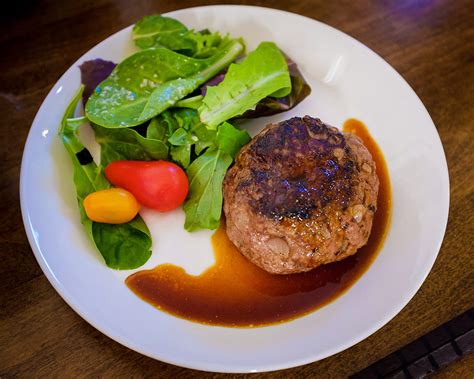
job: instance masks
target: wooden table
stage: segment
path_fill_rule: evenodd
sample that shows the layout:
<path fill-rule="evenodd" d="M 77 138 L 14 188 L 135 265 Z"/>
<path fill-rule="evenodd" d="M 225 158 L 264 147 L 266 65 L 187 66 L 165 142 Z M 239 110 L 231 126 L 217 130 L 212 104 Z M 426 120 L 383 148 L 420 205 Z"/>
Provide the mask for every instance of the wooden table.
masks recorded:
<path fill-rule="evenodd" d="M 27 241 L 21 219 L 18 191 L 21 155 L 30 125 L 43 99 L 61 74 L 78 58 L 96 44 L 113 33 L 131 24 L 143 15 L 201 5 L 204 1 L 187 1 L 173 2 L 88 0 L 84 1 L 49 1 L 15 0 L 7 11 L 2 4 L 0 43 L 0 112 L 2 119 L 1 160 L 0 299 L 0 377 L 37 377 L 105 376 L 112 377 L 139 377 L 156 375 L 174 377 L 221 376 L 183 369 L 147 358 L 118 344 L 96 330 L 84 321 L 59 297 L 40 270 Z M 474 136 L 474 2 L 469 0 L 339 1 L 278 1 L 256 1 L 257 5 L 275 7 L 312 17 L 350 34 L 382 56 L 407 80 L 425 104 L 438 129 L 447 155 L 451 184 L 451 206 L 447 233 L 436 264 L 419 292 L 397 317 L 376 333 L 357 345 L 328 359 L 284 372 L 286 377 L 343 377 L 358 371 L 473 306 L 474 302 L 473 248 L 474 198 L 473 140 Z M 473 356 L 463 359 L 463 367 L 473 370 Z M 262 375 L 282 376 L 282 372 Z"/>

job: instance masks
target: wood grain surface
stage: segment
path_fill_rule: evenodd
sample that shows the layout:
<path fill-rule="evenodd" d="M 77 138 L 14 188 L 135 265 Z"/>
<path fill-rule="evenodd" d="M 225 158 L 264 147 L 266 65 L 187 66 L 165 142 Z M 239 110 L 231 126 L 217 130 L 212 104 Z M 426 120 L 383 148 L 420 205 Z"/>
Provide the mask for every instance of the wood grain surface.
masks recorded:
<path fill-rule="evenodd" d="M 213 3 L 201 1 L 116 1 L 98 0 L 76 1 L 45 1 L 17 0 L 2 6 L 0 21 L 0 113 L 2 120 L 1 132 L 0 243 L 0 377 L 154 377 L 218 377 L 222 375 L 189 370 L 153 360 L 121 346 L 96 330 L 80 318 L 58 295 L 42 273 L 29 246 L 22 223 L 19 202 L 19 178 L 22 150 L 33 118 L 45 96 L 64 71 L 80 56 L 103 39 L 148 14 Z M 474 222 L 474 2 L 470 0 L 416 0 L 368 1 L 278 0 L 274 1 L 238 2 L 283 9 L 311 17 L 341 30 L 356 38 L 386 59 L 410 84 L 424 103 L 438 129 L 448 160 L 451 185 L 451 204 L 447 233 L 438 258 L 424 285 L 408 305 L 387 325 L 370 337 L 353 347 L 325 360 L 304 366 L 274 373 L 257 374 L 253 377 L 345 377 L 360 370 L 466 310 L 474 306 L 473 228 Z M 462 360 L 463 372 L 474 372 L 474 361 L 472 355 Z"/>

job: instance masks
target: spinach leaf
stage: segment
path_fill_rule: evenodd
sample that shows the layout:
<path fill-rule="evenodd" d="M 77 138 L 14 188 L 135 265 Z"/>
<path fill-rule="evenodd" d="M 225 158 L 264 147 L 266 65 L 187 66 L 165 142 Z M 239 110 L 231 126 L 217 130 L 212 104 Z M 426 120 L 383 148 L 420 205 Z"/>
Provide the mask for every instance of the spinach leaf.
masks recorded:
<path fill-rule="evenodd" d="M 199 109 L 200 120 L 210 128 L 215 128 L 223 122 L 241 114 L 252 108 L 262 99 L 268 96 L 281 97 L 288 95 L 291 91 L 291 82 L 287 64 L 284 56 L 275 44 L 271 42 L 263 42 L 239 64 L 231 64 L 222 82 L 216 86 L 207 88 L 203 103 Z"/>
<path fill-rule="evenodd" d="M 91 158 L 81 163 L 79 156 L 90 155 L 77 137 L 79 127 L 87 119 L 83 118 L 72 118 L 85 86 L 81 86 L 69 105 L 62 119 L 59 135 L 73 163 L 73 175 L 81 218 L 81 222 L 84 226 L 89 237 L 101 254 L 109 267 L 116 269 L 131 269 L 139 267 L 145 263 L 151 255 L 151 236 L 146 225 L 139 215 L 133 220 L 125 224 L 112 225 L 94 222 L 87 217 L 83 205 L 83 201 L 87 195 L 98 190 L 106 189 L 111 186 L 100 169 Z"/>
<path fill-rule="evenodd" d="M 196 50 L 196 42 L 188 37 L 189 31 L 187 27 L 177 20 L 167 17 L 159 15 L 151 15 L 141 18 L 134 26 L 132 32 L 132 38 L 135 44 L 140 48 L 145 49 L 153 47 L 164 47 L 174 51 L 180 52 L 186 55 L 192 55 Z"/>
<path fill-rule="evenodd" d="M 250 141 L 250 137 L 247 132 L 239 129 L 228 123 L 223 123 L 217 130 L 214 146 L 209 147 L 204 153 L 194 160 L 188 168 L 187 173 L 189 181 L 189 194 L 188 199 L 184 205 L 184 209 L 186 216 L 185 225 L 185 229 L 189 231 L 194 231 L 200 229 L 215 229 L 219 226 L 221 215 L 223 198 L 222 191 L 222 184 L 226 173 L 233 161 L 233 157 L 237 154 L 241 147 Z"/>
<path fill-rule="evenodd" d="M 151 255 L 151 247 L 152 243 L 151 236 L 145 223 L 141 217 L 137 215 L 137 217 L 128 223 L 124 224 L 108 224 L 92 222 L 92 232 L 94 241 L 98 249 L 102 254 L 106 262 L 107 266 L 116 269 L 133 269 L 141 266 L 146 263 Z"/>
<path fill-rule="evenodd" d="M 212 33 L 207 30 L 197 32 L 189 29 L 183 24 L 175 19 L 159 15 L 146 16 L 138 21 L 134 26 L 132 32 L 132 38 L 138 47 L 144 49 L 155 47 L 163 47 L 180 53 L 184 55 L 196 58 L 207 58 L 215 54 L 218 49 L 230 40 L 229 36 L 222 37 L 218 32 Z"/>
<path fill-rule="evenodd" d="M 162 140 L 142 136 L 136 131 L 130 128 L 111 129 L 92 124 L 93 129 L 95 133 L 96 141 L 101 145 L 101 164 L 104 168 L 111 162 L 117 160 L 156 160 L 167 159 L 168 155 L 168 146 Z"/>
<path fill-rule="evenodd" d="M 162 112 L 192 92 L 214 75 L 232 62 L 243 50 L 243 46 L 238 40 L 232 40 L 209 58 L 203 59 L 193 59 L 164 48 L 153 48 L 141 51 L 127 58 L 116 67 L 108 78 L 99 85 L 89 99 L 86 105 L 86 114 L 89 120 L 101 126 L 111 128 L 121 128 L 139 125 Z"/>

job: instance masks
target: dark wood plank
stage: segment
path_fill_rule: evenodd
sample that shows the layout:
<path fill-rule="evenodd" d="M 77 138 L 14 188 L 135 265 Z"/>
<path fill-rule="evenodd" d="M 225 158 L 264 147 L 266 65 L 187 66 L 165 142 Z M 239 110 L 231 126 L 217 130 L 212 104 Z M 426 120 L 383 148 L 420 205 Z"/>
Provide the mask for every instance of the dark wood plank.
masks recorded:
<path fill-rule="evenodd" d="M 2 10 L 0 29 L 0 113 L 3 117 L 0 171 L 2 175 L 0 217 L 0 377 L 147 377 L 152 376 L 175 377 L 217 377 L 221 375 L 188 370 L 150 359 L 119 345 L 90 326 L 70 309 L 48 283 L 37 264 L 26 239 L 19 209 L 18 181 L 22 151 L 31 122 L 44 97 L 61 74 L 82 54 L 109 35 L 132 23 L 143 15 L 216 2 L 187 0 L 176 2 L 86 0 L 74 2 L 17 0 Z M 335 27 L 355 37 L 378 53 L 399 71 L 422 99 L 437 126 L 447 155 L 451 184 L 451 207 L 447 234 L 435 266 L 420 291 L 402 312 L 382 329 L 361 343 L 339 354 L 319 362 L 282 372 L 255 375 L 258 377 L 343 377 L 360 370 L 468 309 L 474 305 L 474 279 L 472 262 L 474 222 L 474 180 L 472 140 L 474 136 L 474 3 L 468 0 L 372 1 L 279 1 L 231 2 L 279 8 L 309 16 Z M 469 357 L 462 360 L 463 373 L 467 367 L 472 368 L 473 359 Z"/>

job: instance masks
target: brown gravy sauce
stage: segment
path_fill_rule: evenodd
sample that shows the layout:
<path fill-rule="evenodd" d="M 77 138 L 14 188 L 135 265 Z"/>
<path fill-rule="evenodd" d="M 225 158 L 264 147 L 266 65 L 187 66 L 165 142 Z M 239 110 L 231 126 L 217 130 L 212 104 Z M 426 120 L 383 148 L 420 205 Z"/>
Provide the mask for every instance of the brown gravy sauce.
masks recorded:
<path fill-rule="evenodd" d="M 321 266 L 307 273 L 287 275 L 272 275 L 262 270 L 245 259 L 226 236 L 224 224 L 214 233 L 212 240 L 216 263 L 199 276 L 188 275 L 183 269 L 171 264 L 160 265 L 153 269 L 137 272 L 126 279 L 127 286 L 138 296 L 147 302 L 162 310 L 179 317 L 206 324 L 236 327 L 246 327 L 259 326 L 287 321 L 307 314 L 330 302 L 345 292 L 368 268 L 382 246 L 389 227 L 391 215 L 391 188 L 387 167 L 381 151 L 363 123 L 354 119 L 349 119 L 344 123 L 343 130 L 358 135 L 371 153 L 376 163 L 380 186 L 378 198 L 378 208 L 375 215 L 371 234 L 368 243 L 354 255 L 339 262 Z"/>

